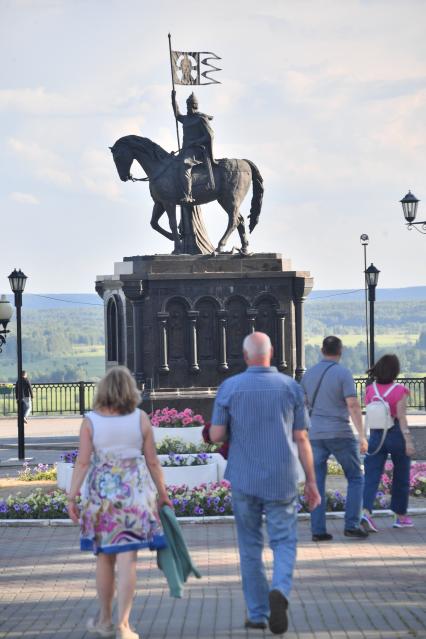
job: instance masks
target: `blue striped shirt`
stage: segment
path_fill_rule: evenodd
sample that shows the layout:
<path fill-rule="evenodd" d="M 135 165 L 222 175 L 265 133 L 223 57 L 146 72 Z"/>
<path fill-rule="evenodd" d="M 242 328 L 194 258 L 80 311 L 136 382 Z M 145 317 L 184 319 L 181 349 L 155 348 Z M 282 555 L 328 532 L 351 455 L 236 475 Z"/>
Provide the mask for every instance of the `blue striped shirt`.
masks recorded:
<path fill-rule="evenodd" d="M 293 441 L 293 430 L 302 430 L 308 427 L 302 389 L 293 379 L 281 373 L 274 367 L 251 366 L 244 372 L 229 378 L 222 383 L 218 390 L 213 411 L 212 424 L 227 426 L 230 446 L 225 478 L 230 481 L 233 488 L 245 494 L 265 499 L 290 501 L 297 495 L 297 449 Z"/>

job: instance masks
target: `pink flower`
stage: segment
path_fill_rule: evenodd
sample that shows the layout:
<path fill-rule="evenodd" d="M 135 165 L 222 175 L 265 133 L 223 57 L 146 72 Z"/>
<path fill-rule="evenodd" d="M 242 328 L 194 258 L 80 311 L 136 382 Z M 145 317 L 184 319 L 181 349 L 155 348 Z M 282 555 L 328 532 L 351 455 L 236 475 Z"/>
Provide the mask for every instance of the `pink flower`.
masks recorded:
<path fill-rule="evenodd" d="M 191 417 L 184 417 L 182 421 L 184 426 L 191 424 L 192 422 L 193 421 Z"/>

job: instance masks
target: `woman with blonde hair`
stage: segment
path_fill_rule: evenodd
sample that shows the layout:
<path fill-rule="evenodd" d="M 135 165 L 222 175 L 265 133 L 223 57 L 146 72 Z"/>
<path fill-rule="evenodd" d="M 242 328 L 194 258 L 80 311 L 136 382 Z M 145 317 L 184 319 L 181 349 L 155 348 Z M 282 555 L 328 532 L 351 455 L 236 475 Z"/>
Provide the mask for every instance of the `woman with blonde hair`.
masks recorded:
<path fill-rule="evenodd" d="M 137 408 L 140 398 L 135 382 L 127 368 L 117 365 L 108 371 L 99 383 L 92 411 L 85 416 L 81 425 L 79 451 L 74 470 L 68 498 L 68 508 L 71 519 L 81 525 L 81 550 L 93 550 L 96 556 L 96 580 L 100 609 L 96 618 L 87 620 L 87 630 L 102 637 L 115 637 L 119 639 L 138 639 L 139 635 L 130 628 L 129 619 L 136 582 L 136 562 L 138 549 L 148 547 L 152 550 L 166 545 L 157 510 L 164 504 L 171 505 L 164 482 L 161 466 L 157 457 L 150 420 L 144 411 Z M 117 567 L 118 620 L 115 628 L 112 622 L 112 605 L 115 587 L 115 563 Z M 76 499 L 86 477 L 80 512 Z"/>

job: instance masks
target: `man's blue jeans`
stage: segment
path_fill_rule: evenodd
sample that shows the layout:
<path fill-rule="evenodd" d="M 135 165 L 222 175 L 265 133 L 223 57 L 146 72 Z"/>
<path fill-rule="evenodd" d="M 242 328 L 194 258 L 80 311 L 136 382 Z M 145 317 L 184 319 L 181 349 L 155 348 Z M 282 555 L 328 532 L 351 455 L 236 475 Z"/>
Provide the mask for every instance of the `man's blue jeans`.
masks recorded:
<path fill-rule="evenodd" d="M 327 460 L 332 454 L 341 465 L 348 483 L 345 512 L 345 529 L 354 529 L 359 527 L 360 523 L 362 499 L 364 480 L 361 465 L 358 440 L 354 438 L 334 438 L 332 439 L 311 439 L 311 444 L 313 452 L 316 477 L 318 487 L 321 497 L 321 504 L 311 512 L 311 527 L 313 536 L 326 533 L 326 507 L 327 503 L 325 491 L 325 484 L 327 472 Z"/>
<path fill-rule="evenodd" d="M 409 496 L 410 474 L 410 467 L 411 459 L 406 453 L 406 444 L 398 420 L 395 420 L 395 424 L 387 433 L 383 444 L 378 453 L 373 455 L 367 455 L 364 462 L 365 470 L 364 508 L 372 512 L 379 482 L 388 456 L 390 454 L 394 466 L 393 470 L 391 510 L 399 515 L 404 515 L 407 511 Z M 372 430 L 370 434 L 368 452 L 373 453 L 378 447 L 382 437 L 382 430 Z"/>
<path fill-rule="evenodd" d="M 297 535 L 297 519 L 296 498 L 290 502 L 263 499 L 246 495 L 233 489 L 232 494 L 232 501 L 237 530 L 243 591 L 248 613 L 248 620 L 256 622 L 267 621 L 270 613 L 269 606 L 269 587 L 262 559 L 263 545 L 262 514 L 265 514 L 270 547 L 273 552 L 273 566 L 272 589 L 278 589 L 288 600 L 292 586 L 293 571 L 296 557 Z"/>

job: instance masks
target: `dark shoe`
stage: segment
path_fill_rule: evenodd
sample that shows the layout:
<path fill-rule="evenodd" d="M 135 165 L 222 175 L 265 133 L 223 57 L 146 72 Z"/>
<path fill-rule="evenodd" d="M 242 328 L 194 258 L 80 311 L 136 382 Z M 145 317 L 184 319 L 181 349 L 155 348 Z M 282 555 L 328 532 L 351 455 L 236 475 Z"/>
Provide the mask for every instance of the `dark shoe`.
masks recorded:
<path fill-rule="evenodd" d="M 329 541 L 333 539 L 333 537 L 331 534 L 327 533 L 322 533 L 324 534 L 313 534 L 312 537 L 312 541 L 316 542 Z"/>
<path fill-rule="evenodd" d="M 267 623 L 263 621 L 261 621 L 257 622 L 249 620 L 245 620 L 244 627 L 250 629 L 260 629 L 265 630 L 267 627 Z"/>
<path fill-rule="evenodd" d="M 285 596 L 278 590 L 275 589 L 270 591 L 269 596 L 270 611 L 269 626 L 270 631 L 274 634 L 282 634 L 286 632 L 288 628 L 288 618 L 287 616 L 288 602 Z"/>
<path fill-rule="evenodd" d="M 369 533 L 361 528 L 357 528 L 353 529 L 345 529 L 344 531 L 344 535 L 348 537 L 363 539 L 367 538 L 369 535 Z"/>

